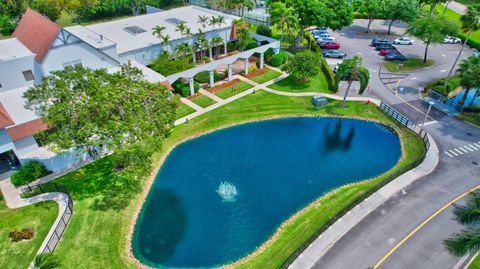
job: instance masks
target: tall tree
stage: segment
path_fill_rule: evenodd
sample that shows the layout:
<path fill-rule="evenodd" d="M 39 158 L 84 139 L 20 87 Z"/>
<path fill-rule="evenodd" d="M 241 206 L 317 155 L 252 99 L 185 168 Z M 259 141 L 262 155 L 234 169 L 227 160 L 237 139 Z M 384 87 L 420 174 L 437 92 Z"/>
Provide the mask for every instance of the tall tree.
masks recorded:
<path fill-rule="evenodd" d="M 76 1 L 72 1 L 72 3 L 69 8 L 69 9 L 73 9 L 75 14 L 77 15 L 77 23 L 81 25 L 82 20 L 85 15 L 99 4 L 99 0 L 74 0 Z"/>
<path fill-rule="evenodd" d="M 372 22 L 376 19 L 379 19 L 385 17 L 385 0 L 355 0 L 353 3 L 355 11 L 359 12 L 361 14 L 365 15 L 368 19 L 367 33 L 371 32 L 370 31 L 371 26 Z"/>
<path fill-rule="evenodd" d="M 292 8 L 287 8 L 286 4 L 281 2 L 275 2 L 269 7 L 268 11 L 271 17 L 271 23 L 277 27 L 277 29 L 281 29 L 280 48 L 282 48 L 283 38 L 284 38 L 285 28 L 288 26 L 292 28 L 298 24 L 298 19 L 294 16 Z"/>
<path fill-rule="evenodd" d="M 458 71 L 460 79 L 461 84 L 464 89 L 464 93 L 461 100 L 459 101 L 459 105 L 464 106 L 469 93 L 472 89 L 480 87 L 480 57 L 470 57 L 464 60 L 460 65 Z"/>
<path fill-rule="evenodd" d="M 156 27 L 153 27 L 152 31 L 152 35 L 155 35 L 158 39 L 162 39 L 163 37 L 163 31 L 165 31 L 166 27 L 158 25 L 154 26 Z"/>
<path fill-rule="evenodd" d="M 422 17 L 411 23 L 407 30 L 407 33 L 412 35 L 423 41 L 425 44 L 425 50 L 423 62 L 426 63 L 427 59 L 428 49 L 431 44 L 438 44 L 442 43 L 446 35 L 454 35 L 458 30 L 458 24 L 454 23 L 444 16 L 425 15 L 427 16 Z"/>
<path fill-rule="evenodd" d="M 93 147 L 105 146 L 111 151 L 120 152 L 144 145 L 153 150 L 158 148 L 164 138 L 168 135 L 175 118 L 175 102 L 171 99 L 169 90 L 163 85 L 156 83 L 150 83 L 145 80 L 140 70 L 127 64 L 122 66 L 119 72 L 111 74 L 105 69 L 93 70 L 79 66 L 74 68 L 68 67 L 44 77 L 41 83 L 31 88 L 24 93 L 26 108 L 31 109 L 39 115 L 49 127 L 49 132 L 44 134 L 45 141 L 50 142 L 58 150 L 76 149 L 80 151 Z"/>
<path fill-rule="evenodd" d="M 461 30 L 467 34 L 462 46 L 453 64 L 445 81 L 445 87 L 447 87 L 449 81 L 451 76 L 452 75 L 460 57 L 472 33 L 476 31 L 480 30 L 480 4 L 479 4 L 468 7 L 467 11 L 461 18 Z"/>
<path fill-rule="evenodd" d="M 431 14 L 432 16 L 435 9 L 437 4 L 444 3 L 448 0 L 420 0 L 420 2 L 423 6 L 423 4 L 429 5 L 430 9 L 429 12 L 430 16 Z"/>
<path fill-rule="evenodd" d="M 174 53 L 171 50 L 170 45 L 171 47 L 171 39 L 170 35 L 167 34 L 167 35 L 162 36 L 161 41 L 161 43 L 164 47 L 164 51 L 166 51 L 168 53 Z"/>
<path fill-rule="evenodd" d="M 211 47 L 216 48 L 217 52 L 213 55 L 217 57 L 219 57 L 217 56 L 221 53 L 219 53 L 219 49 L 218 46 L 222 45 L 224 42 L 223 38 L 219 36 L 215 36 L 210 42 Z"/>
<path fill-rule="evenodd" d="M 140 14 L 140 12 L 145 4 L 145 1 L 143 0 L 128 0 L 128 3 L 131 10 L 133 16 L 136 16 Z"/>
<path fill-rule="evenodd" d="M 391 33 L 391 28 L 394 22 L 397 21 L 411 22 L 419 17 L 420 13 L 419 3 L 418 0 L 386 0 L 385 11 L 386 9 L 385 18 L 391 20 L 388 26 L 388 30 L 387 34 L 390 35 Z"/>
<path fill-rule="evenodd" d="M 360 81 L 359 95 L 363 94 L 369 83 L 370 75 L 368 69 L 362 66 L 362 60 L 360 56 L 354 56 L 353 58 L 343 61 L 339 66 L 336 73 L 335 80 L 335 84 L 336 82 L 335 88 L 338 89 L 340 81 L 344 80 L 349 82 L 343 98 L 342 107 L 345 107 L 347 97 L 351 88 L 353 81 Z"/>
<path fill-rule="evenodd" d="M 204 15 L 199 15 L 198 18 L 197 22 L 205 31 L 205 29 L 209 24 L 209 17 Z"/>
<path fill-rule="evenodd" d="M 246 9 L 249 11 L 252 11 L 256 4 L 256 0 L 237 0 L 241 8 L 241 17 L 244 17 L 245 8 Z"/>
<path fill-rule="evenodd" d="M 308 50 L 295 54 L 293 58 L 287 62 L 283 69 L 286 71 L 293 80 L 305 82 L 321 73 L 321 64 L 322 59 L 319 55 Z"/>
<path fill-rule="evenodd" d="M 472 224 L 478 224 L 480 220 L 480 192 L 476 191 L 468 195 L 467 198 L 466 204 L 461 206 L 455 206 L 454 211 L 455 218 L 459 223 L 468 227 L 467 229 L 455 234 L 448 239 L 444 240 L 444 244 L 449 252 L 454 255 L 460 257 L 472 253 L 477 253 L 480 249 L 480 228 L 476 225 Z"/>

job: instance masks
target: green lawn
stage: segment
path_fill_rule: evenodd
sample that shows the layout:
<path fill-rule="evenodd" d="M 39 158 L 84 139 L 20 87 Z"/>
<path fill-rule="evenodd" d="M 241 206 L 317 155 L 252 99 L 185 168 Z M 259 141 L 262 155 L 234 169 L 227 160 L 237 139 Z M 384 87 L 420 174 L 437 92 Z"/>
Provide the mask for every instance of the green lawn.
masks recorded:
<path fill-rule="evenodd" d="M 177 109 L 176 112 L 176 119 L 178 119 L 188 115 L 194 112 L 195 112 L 195 110 L 187 105 L 183 103 L 181 103 Z"/>
<path fill-rule="evenodd" d="M 480 269 L 480 255 L 478 255 L 470 265 L 468 268 L 469 269 Z"/>
<path fill-rule="evenodd" d="M 191 100 L 191 101 L 203 108 L 205 108 L 216 103 L 214 100 L 204 95 L 201 95 L 196 97 L 192 99 Z"/>
<path fill-rule="evenodd" d="M 468 112 L 464 112 L 460 115 L 458 115 L 458 119 L 459 118 L 464 121 L 468 122 L 477 126 L 480 127 L 480 113 Z"/>
<path fill-rule="evenodd" d="M 292 79 L 288 77 L 277 82 L 269 86 L 269 88 L 281 91 L 290 92 L 317 92 L 330 93 L 327 82 L 323 74 L 320 74 L 316 77 L 312 78 L 307 82 L 299 82 Z"/>
<path fill-rule="evenodd" d="M 445 15 L 451 20 L 456 22 L 461 26 L 460 20 L 461 16 L 461 15 L 452 10 L 448 8 L 446 13 Z M 479 31 L 473 32 L 470 37 L 470 40 L 474 42 L 469 44 L 474 45 L 476 44 L 477 49 L 480 49 L 480 29 Z M 444 6 L 442 5 L 437 5 L 435 11 L 443 15 Z M 467 0 L 469 1 L 473 3 L 473 2 L 477 1 L 476 3 L 480 3 L 477 0 Z M 463 31 L 461 35 L 465 36 L 465 32 L 464 34 Z"/>
<path fill-rule="evenodd" d="M 62 268 L 133 268 L 137 267 L 126 256 L 127 240 L 130 223 L 140 202 L 141 192 L 145 185 L 146 179 L 138 179 L 131 175 L 123 175 L 112 172 L 111 158 L 107 157 L 60 178 L 54 181 L 64 184 L 72 194 L 75 206 L 75 212 L 56 251 L 56 255 L 62 260 Z M 263 91 L 258 91 L 193 119 L 189 123 L 174 127 L 170 135 L 163 143 L 164 149 L 168 149 L 177 143 L 197 134 L 232 124 L 276 116 L 305 115 L 330 115 L 362 117 L 378 120 L 396 127 L 399 131 L 404 147 L 405 156 L 391 171 L 395 172 L 420 159 L 424 154 L 423 142 L 408 130 L 400 127 L 374 106 L 361 102 L 355 103 L 349 102 L 346 108 L 342 109 L 339 101 L 330 100 L 325 109 L 316 109 L 310 103 L 311 97 L 293 97 L 276 95 Z M 235 266 L 239 268 L 277 268 L 308 238 L 335 213 L 341 211 L 345 206 L 385 178 L 380 177 L 373 180 L 341 188 L 327 197 L 317 202 L 315 206 L 305 211 L 294 221 L 289 222 L 271 245 L 245 263 Z M 154 162 L 158 161 L 166 150 L 154 155 Z"/>
<path fill-rule="evenodd" d="M 408 58 L 406 61 L 402 62 L 384 62 L 384 65 L 387 70 L 391 72 L 397 72 L 410 71 L 431 66 L 435 64 L 435 61 L 429 59 L 428 58 L 426 63 L 423 62 L 423 59 L 417 58 Z"/>
<path fill-rule="evenodd" d="M 5 206 L 3 199 L 0 194 L 0 268 L 10 269 L 19 268 L 28 268 L 28 266 L 34 258 L 36 253 L 55 220 L 58 213 L 58 205 L 54 202 L 42 202 L 38 204 L 16 209 L 10 209 Z M 19 242 L 10 242 L 9 233 L 15 230 L 21 230 L 27 228 L 35 228 L 35 235 L 33 239 Z"/>
<path fill-rule="evenodd" d="M 240 82 L 235 84 L 235 91 L 232 91 L 232 87 L 228 87 L 219 91 L 215 92 L 216 93 L 214 94 L 223 99 L 226 99 L 232 96 L 240 93 L 249 89 L 253 87 L 254 86 L 244 81 L 240 81 Z"/>
<path fill-rule="evenodd" d="M 266 82 L 274 79 L 280 76 L 281 74 L 280 72 L 270 69 L 269 70 L 267 67 L 268 71 L 260 75 L 252 77 L 249 79 L 257 83 L 262 84 Z"/>

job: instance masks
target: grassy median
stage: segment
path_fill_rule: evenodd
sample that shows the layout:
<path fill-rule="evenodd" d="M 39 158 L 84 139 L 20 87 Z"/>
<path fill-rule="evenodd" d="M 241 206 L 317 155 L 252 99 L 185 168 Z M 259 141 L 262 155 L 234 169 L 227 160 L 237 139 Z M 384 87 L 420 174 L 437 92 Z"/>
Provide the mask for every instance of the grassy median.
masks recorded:
<path fill-rule="evenodd" d="M 71 192 L 74 202 L 74 215 L 55 253 L 62 262 L 62 268 L 136 268 L 136 266 L 126 255 L 128 232 L 137 207 L 141 203 L 142 191 L 147 181 L 146 179 L 136 179 L 134 175 L 127 177 L 113 173 L 110 159 L 106 157 L 54 181 L 64 184 Z M 163 144 L 165 150 L 155 155 L 154 162 L 158 162 L 168 149 L 180 142 L 192 136 L 226 126 L 266 118 L 296 115 L 310 115 L 317 116 L 328 115 L 354 117 L 376 120 L 395 127 L 399 132 L 404 148 L 405 157 L 388 173 L 395 172 L 424 157 L 424 149 L 422 140 L 406 128 L 401 127 L 372 104 L 368 105 L 362 102 L 349 102 L 346 108 L 340 108 L 340 102 L 331 100 L 325 109 L 317 109 L 310 104 L 310 97 L 291 97 L 277 95 L 258 90 L 256 94 L 251 94 L 200 116 L 174 128 Z M 385 176 L 373 180 L 340 188 L 323 199 L 318 200 L 315 205 L 302 213 L 297 218 L 285 225 L 272 242 L 262 251 L 257 253 L 241 263 L 234 265 L 239 268 L 278 268 L 323 224 L 331 217 L 383 180 Z"/>

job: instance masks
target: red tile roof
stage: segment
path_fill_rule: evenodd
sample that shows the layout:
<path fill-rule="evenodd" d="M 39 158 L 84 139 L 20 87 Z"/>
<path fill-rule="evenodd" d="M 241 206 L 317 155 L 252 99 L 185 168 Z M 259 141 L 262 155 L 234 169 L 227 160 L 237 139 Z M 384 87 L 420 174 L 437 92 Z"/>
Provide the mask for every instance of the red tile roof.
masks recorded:
<path fill-rule="evenodd" d="M 48 126 L 41 120 L 43 119 L 37 119 L 18 125 L 17 125 L 7 129 L 7 132 L 13 141 L 17 141 L 18 140 L 32 135 L 37 133 L 48 129 Z"/>
<path fill-rule="evenodd" d="M 58 33 L 62 29 L 57 24 L 51 21 L 46 17 L 31 9 L 27 9 L 12 35 L 25 45 L 31 51 L 36 54 L 35 60 L 39 63 L 41 63 L 55 39 Z"/>
<path fill-rule="evenodd" d="M 3 105 L 0 102 L 0 128 L 2 129 L 8 126 L 14 125 L 15 124 L 14 122 Z"/>

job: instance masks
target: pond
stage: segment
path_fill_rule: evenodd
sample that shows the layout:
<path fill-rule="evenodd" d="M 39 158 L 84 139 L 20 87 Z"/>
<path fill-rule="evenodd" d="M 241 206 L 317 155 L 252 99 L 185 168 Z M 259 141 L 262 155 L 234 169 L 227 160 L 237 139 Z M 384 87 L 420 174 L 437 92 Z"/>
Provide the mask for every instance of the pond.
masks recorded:
<path fill-rule="evenodd" d="M 261 121 L 239 125 L 210 133 L 180 144 L 169 154 L 158 173 L 136 223 L 131 247 L 136 258 L 144 264 L 154 267 L 211 267 L 233 262 L 252 252 L 269 238 L 284 221 L 323 194 L 340 186 L 374 177 L 391 169 L 401 157 L 401 147 L 398 135 L 386 126 L 372 122 L 352 119 L 305 117 L 296 117 Z"/>

